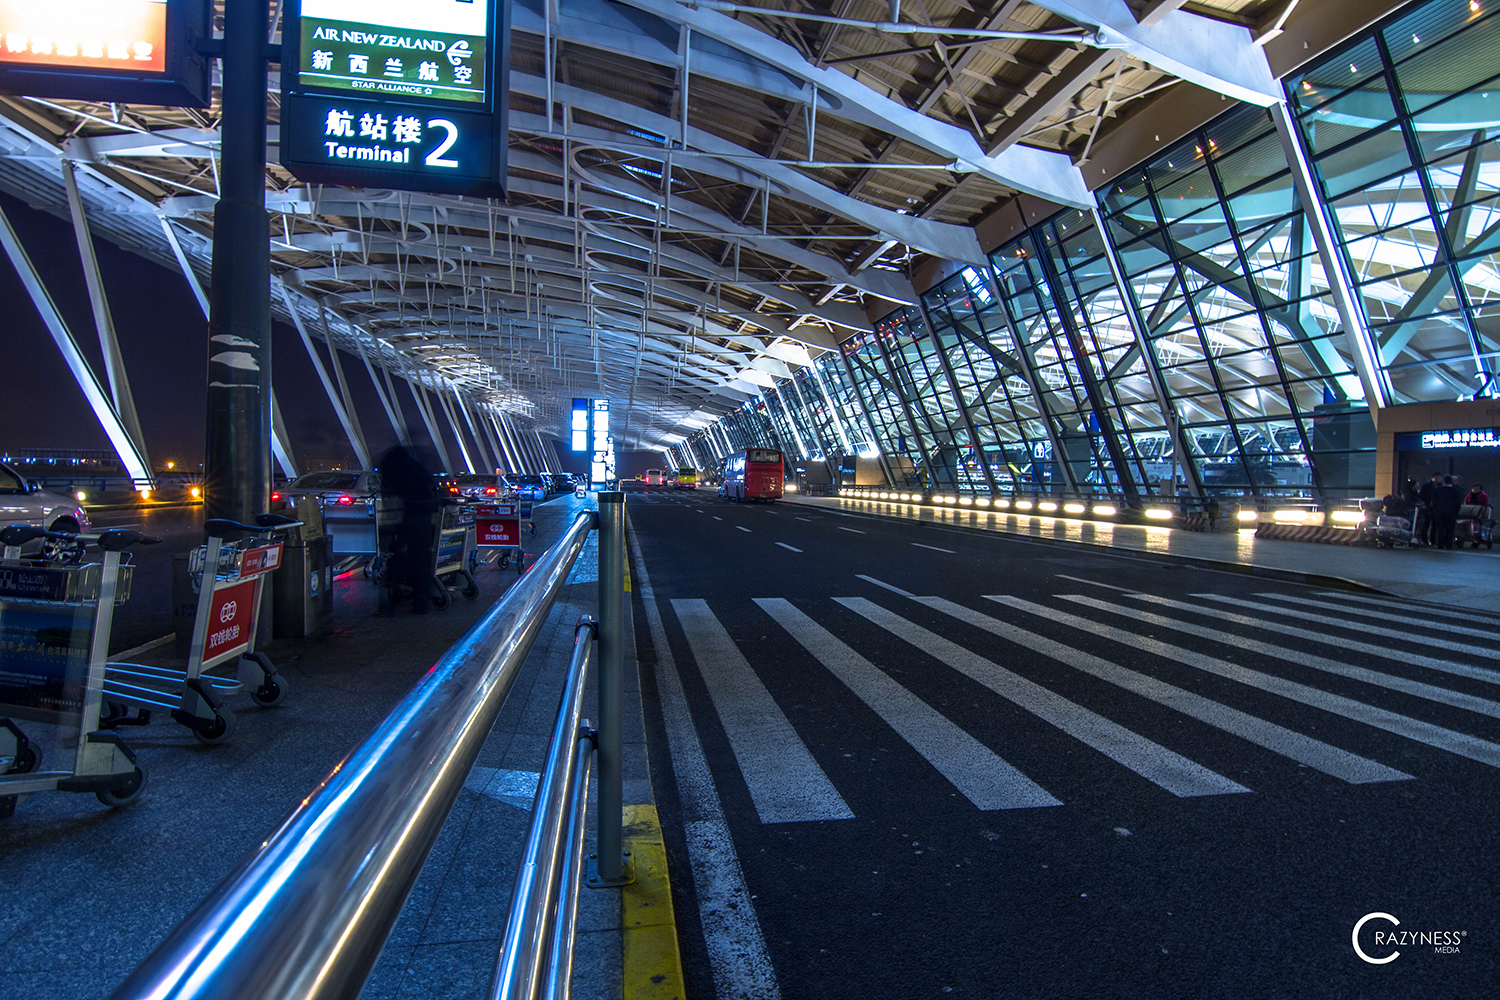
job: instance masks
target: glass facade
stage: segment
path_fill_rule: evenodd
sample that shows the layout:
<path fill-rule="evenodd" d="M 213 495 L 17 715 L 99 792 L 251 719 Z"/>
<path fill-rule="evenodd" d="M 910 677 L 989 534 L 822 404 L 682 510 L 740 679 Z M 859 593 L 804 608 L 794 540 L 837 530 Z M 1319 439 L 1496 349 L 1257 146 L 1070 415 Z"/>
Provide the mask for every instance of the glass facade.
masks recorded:
<path fill-rule="evenodd" d="M 1375 490 L 1375 433 L 1371 407 L 1500 397 L 1500 14 L 1477 0 L 1433 0 L 1408 8 L 1287 78 L 1285 110 L 1238 105 L 1096 193 L 1094 211 L 1066 210 L 1020 233 L 990 254 L 988 265 L 964 268 L 817 362 L 818 370 L 797 375 L 804 436 L 815 426 L 827 449 L 881 455 L 892 484 L 945 492 L 1106 494 L 1130 499 L 1173 495 L 1349 498 Z"/>
<path fill-rule="evenodd" d="M 1416 8 L 1285 81 L 1299 133 L 1307 149 L 1375 343 L 1393 403 L 1447 401 L 1496 392 L 1493 376 L 1500 351 L 1500 271 L 1500 206 L 1500 159 L 1494 143 L 1500 131 L 1500 21 L 1491 4 L 1459 0 L 1436 0 Z"/>

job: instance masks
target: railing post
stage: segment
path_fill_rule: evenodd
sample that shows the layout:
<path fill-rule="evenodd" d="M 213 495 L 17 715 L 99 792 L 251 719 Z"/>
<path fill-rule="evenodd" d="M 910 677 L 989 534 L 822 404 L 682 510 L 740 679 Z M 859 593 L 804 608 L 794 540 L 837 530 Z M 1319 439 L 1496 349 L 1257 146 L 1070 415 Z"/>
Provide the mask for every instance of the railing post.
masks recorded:
<path fill-rule="evenodd" d="M 598 492 L 599 638 L 599 680 L 598 684 L 599 718 L 597 746 L 599 769 L 599 808 L 596 867 L 590 885 L 621 885 L 632 880 L 624 868 L 622 849 L 623 790 L 621 717 L 623 694 L 623 635 L 625 551 L 625 495 L 622 490 Z"/>

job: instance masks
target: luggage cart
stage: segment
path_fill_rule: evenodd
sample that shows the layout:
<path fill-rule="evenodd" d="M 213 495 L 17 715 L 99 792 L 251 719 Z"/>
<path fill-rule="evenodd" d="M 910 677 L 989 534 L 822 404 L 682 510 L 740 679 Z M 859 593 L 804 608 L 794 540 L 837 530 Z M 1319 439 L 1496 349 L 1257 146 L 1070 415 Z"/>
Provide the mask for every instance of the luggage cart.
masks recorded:
<path fill-rule="evenodd" d="M 512 558 L 518 575 L 524 572 L 525 555 L 522 543 L 520 505 L 517 498 L 511 497 L 506 502 L 481 504 L 474 507 L 476 547 L 476 555 L 471 561 L 471 569 L 477 568 L 479 550 L 499 553 L 498 568 L 503 571 L 511 564 Z"/>
<path fill-rule="evenodd" d="M 111 529 L 92 536 L 48 531 L 34 525 L 11 525 L 0 531 L 0 716 L 0 817 L 9 817 L 21 800 L 38 791 L 93 792 L 101 803 L 112 808 L 132 802 L 141 794 L 147 779 L 146 769 L 117 733 L 100 726 L 106 659 L 115 607 L 128 599 L 133 569 L 121 556 L 132 544 L 160 542 L 134 531 Z M 15 719 L 77 730 L 77 747 L 69 770 L 40 771 L 40 748 L 16 725 Z M 61 561 L 22 558 L 20 547 L 36 538 L 62 542 L 66 551 Z M 104 553 L 100 563 L 82 563 L 85 545 L 95 542 Z"/>
<path fill-rule="evenodd" d="M 263 538 L 264 533 L 280 533 L 302 526 L 302 521 L 276 514 L 260 514 L 254 526 L 224 519 L 211 519 L 204 524 L 209 540 L 190 555 L 189 568 L 199 596 L 186 669 L 111 662 L 107 666 L 104 689 L 108 707 L 102 725 L 109 728 L 149 724 L 151 708 L 162 708 L 206 745 L 226 742 L 234 732 L 237 717 L 224 704 L 224 697 L 248 689 L 252 702 L 265 707 L 281 703 L 290 689 L 286 678 L 277 672 L 267 655 L 254 649 L 264 582 L 281 565 L 282 541 Z M 206 672 L 227 664 L 235 664 L 235 677 L 213 675 Z M 223 536 L 237 530 L 252 533 L 250 538 L 226 543 Z M 131 717 L 131 706 L 140 711 Z"/>
<path fill-rule="evenodd" d="M 446 607 L 450 600 L 449 591 L 461 593 L 468 600 L 476 599 L 479 592 L 477 584 L 469 570 L 475 544 L 475 517 L 473 509 L 464 501 L 440 501 L 436 516 L 437 538 L 433 575 L 437 585 L 434 603 L 439 608 Z M 452 577 L 460 579 L 449 582 Z"/>

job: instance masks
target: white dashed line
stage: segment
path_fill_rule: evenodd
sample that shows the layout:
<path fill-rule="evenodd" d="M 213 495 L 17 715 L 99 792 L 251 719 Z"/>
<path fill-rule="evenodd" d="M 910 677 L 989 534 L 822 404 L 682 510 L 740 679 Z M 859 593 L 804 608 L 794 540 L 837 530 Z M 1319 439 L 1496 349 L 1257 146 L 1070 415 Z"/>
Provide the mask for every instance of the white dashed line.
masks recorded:
<path fill-rule="evenodd" d="M 739 530 L 749 533 L 751 529 L 738 525 L 734 526 Z"/>
<path fill-rule="evenodd" d="M 856 529 L 840 525 L 839 529 L 854 533 L 864 534 L 865 532 L 859 529 Z"/>
<path fill-rule="evenodd" d="M 797 515 L 795 519 L 807 522 L 810 522 L 814 519 L 798 516 Z"/>
<path fill-rule="evenodd" d="M 912 546 L 945 553 L 950 554 L 956 554 L 955 550 L 950 550 L 926 544 L 913 542 Z"/>
<path fill-rule="evenodd" d="M 800 549 L 783 542 L 777 542 L 774 544 L 792 552 L 800 553 L 804 551 Z"/>
<path fill-rule="evenodd" d="M 721 521 L 724 519 L 723 518 L 716 515 L 712 517 L 715 520 Z"/>

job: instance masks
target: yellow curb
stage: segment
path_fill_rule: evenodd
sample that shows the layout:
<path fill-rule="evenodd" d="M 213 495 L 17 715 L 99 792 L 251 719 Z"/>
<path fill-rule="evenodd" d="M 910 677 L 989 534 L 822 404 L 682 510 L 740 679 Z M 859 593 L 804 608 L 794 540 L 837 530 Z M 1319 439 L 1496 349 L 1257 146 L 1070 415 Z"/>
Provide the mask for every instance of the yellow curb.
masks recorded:
<path fill-rule="evenodd" d="M 630 852 L 634 881 L 622 889 L 623 961 L 623 1000 L 683 1000 L 685 992 L 665 849 L 657 811 L 653 805 L 629 805 L 624 808 L 624 849 Z"/>

